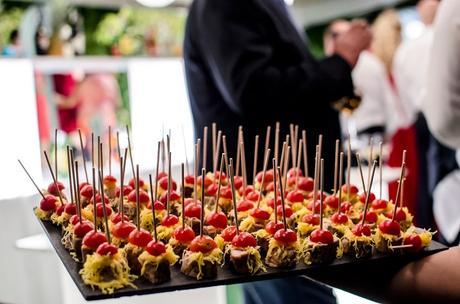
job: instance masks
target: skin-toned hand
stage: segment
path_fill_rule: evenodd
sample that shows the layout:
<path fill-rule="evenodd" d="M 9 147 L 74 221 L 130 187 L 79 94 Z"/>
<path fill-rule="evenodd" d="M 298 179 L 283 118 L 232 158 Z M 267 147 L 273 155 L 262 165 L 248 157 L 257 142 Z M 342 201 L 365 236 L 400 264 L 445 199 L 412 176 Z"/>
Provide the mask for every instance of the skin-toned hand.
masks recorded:
<path fill-rule="evenodd" d="M 350 29 L 346 32 L 338 36 L 335 43 L 335 53 L 339 55 L 345 59 L 349 63 L 351 67 L 355 66 L 358 59 L 360 53 L 364 50 L 369 47 L 372 38 L 372 34 L 368 25 L 366 21 L 358 20 L 352 22 Z"/>

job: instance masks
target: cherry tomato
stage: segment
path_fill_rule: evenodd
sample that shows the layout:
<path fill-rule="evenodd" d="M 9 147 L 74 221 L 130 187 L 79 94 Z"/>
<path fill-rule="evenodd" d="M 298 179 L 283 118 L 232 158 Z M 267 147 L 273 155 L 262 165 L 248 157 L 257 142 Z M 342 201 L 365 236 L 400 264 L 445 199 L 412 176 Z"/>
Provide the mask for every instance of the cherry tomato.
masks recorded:
<path fill-rule="evenodd" d="M 264 183 L 267 184 L 273 182 L 274 176 L 274 171 L 272 169 L 265 171 Z M 256 177 L 257 182 L 262 183 L 263 173 L 264 172 L 259 172 Z"/>
<path fill-rule="evenodd" d="M 208 196 L 215 196 L 218 190 L 218 185 L 214 184 L 210 184 L 212 185 L 207 186 L 205 190 L 205 195 Z"/>
<path fill-rule="evenodd" d="M 79 221 L 79 217 L 78 215 L 74 215 L 69 219 L 69 223 L 73 225 L 76 225 Z"/>
<path fill-rule="evenodd" d="M 260 192 L 255 190 L 256 191 L 253 191 L 247 194 L 246 198 L 248 199 L 246 200 L 249 200 L 253 202 L 257 202 L 259 200 Z"/>
<path fill-rule="evenodd" d="M 133 192 L 133 188 L 132 187 L 128 185 L 124 185 L 123 188 L 123 196 L 128 196 L 131 192 L 132 190 Z M 119 197 L 120 195 L 120 189 L 121 188 L 117 187 L 116 192 L 116 196 Z"/>
<path fill-rule="evenodd" d="M 143 247 L 144 248 L 152 239 L 152 238 L 151 234 L 147 231 L 143 229 L 135 229 L 129 234 L 128 239 L 130 243 L 139 247 Z"/>
<path fill-rule="evenodd" d="M 185 216 L 188 217 L 193 218 L 191 217 L 200 218 L 201 216 L 201 204 L 195 203 L 194 203 L 187 205 L 185 208 Z"/>
<path fill-rule="evenodd" d="M 149 196 L 145 191 L 141 190 L 139 190 L 139 202 L 145 204 L 146 204 L 150 201 L 150 197 Z M 136 190 L 132 190 L 129 194 L 128 197 L 128 201 L 134 203 L 138 202 L 137 201 Z"/>
<path fill-rule="evenodd" d="M 235 189 L 239 190 L 243 185 L 243 180 L 241 176 L 235 176 L 234 179 Z"/>
<path fill-rule="evenodd" d="M 168 190 L 168 176 L 163 176 L 165 177 L 160 178 L 158 182 L 158 185 L 164 190 Z M 173 180 L 171 180 L 172 190 L 176 190 L 177 188 L 177 183 Z"/>
<path fill-rule="evenodd" d="M 96 208 L 96 216 L 100 218 L 104 217 L 103 216 L 103 204 L 101 203 L 97 203 Z M 108 217 L 112 214 L 112 210 L 110 206 L 111 205 L 105 204 L 104 203 L 106 212 L 107 217 Z"/>
<path fill-rule="evenodd" d="M 297 190 L 296 190 L 289 192 L 286 197 L 287 200 L 292 203 L 303 202 L 304 198 L 304 197 L 301 191 Z"/>
<path fill-rule="evenodd" d="M 93 196 L 93 187 L 90 185 L 85 185 L 80 191 L 80 195 L 84 197 L 84 198 L 91 199 Z"/>
<path fill-rule="evenodd" d="M 376 223 L 378 219 L 378 217 L 376 213 L 371 211 L 368 211 L 366 214 L 366 219 L 365 221 L 370 224 Z M 360 218 L 361 220 L 363 215 L 361 213 Z"/>
<path fill-rule="evenodd" d="M 74 233 L 76 237 L 80 238 L 84 238 L 84 236 L 92 230 L 94 229 L 94 225 L 91 222 L 87 221 L 83 221 L 81 222 L 77 222 L 74 226 Z"/>
<path fill-rule="evenodd" d="M 169 215 L 163 218 L 161 222 L 162 225 L 166 227 L 170 227 L 175 225 L 179 222 L 179 218 L 176 215 L 170 214 Z"/>
<path fill-rule="evenodd" d="M 285 214 L 286 218 L 289 218 L 293 213 L 293 211 L 291 207 L 287 206 L 285 206 Z M 283 209 L 281 205 L 280 205 L 278 206 L 277 207 L 277 215 L 281 217 L 283 216 Z"/>
<path fill-rule="evenodd" d="M 101 244 L 100 244 L 97 249 L 96 252 L 101 255 L 114 255 L 118 252 L 118 248 L 115 245 L 105 242 Z"/>
<path fill-rule="evenodd" d="M 101 243 L 107 242 L 107 238 L 105 234 L 101 232 L 93 230 L 86 233 L 86 234 L 83 239 L 82 243 L 87 247 L 92 248 L 90 249 L 96 250 Z"/>
<path fill-rule="evenodd" d="M 337 196 L 332 195 L 330 196 L 329 196 L 324 200 L 325 204 L 329 206 L 330 208 L 334 209 L 338 209 L 339 205 L 339 200 Z"/>
<path fill-rule="evenodd" d="M 158 176 L 158 180 L 164 178 L 164 177 L 168 177 L 168 174 L 166 172 L 162 171 L 160 172 L 159 172 Z"/>
<path fill-rule="evenodd" d="M 177 201 L 178 201 L 182 198 L 181 197 L 176 191 L 171 191 L 170 196 L 170 202 Z M 159 201 L 164 204 L 166 205 L 167 201 L 167 191 L 165 191 L 160 197 Z"/>
<path fill-rule="evenodd" d="M 398 222 L 400 222 L 405 221 L 407 217 L 405 212 L 401 208 L 397 208 L 394 220 Z M 386 217 L 391 219 L 392 217 L 393 219 L 393 212 L 387 212 L 389 213 L 385 214 Z"/>
<path fill-rule="evenodd" d="M 270 221 L 265 227 L 266 231 L 271 234 L 275 234 L 278 230 L 283 229 L 285 228 L 283 223 L 281 222 L 279 222 L 275 223 L 274 221 Z"/>
<path fill-rule="evenodd" d="M 58 208 L 57 206 L 56 213 L 58 216 L 61 216 L 62 214 L 65 210 L 65 207 L 68 205 L 60 205 Z"/>
<path fill-rule="evenodd" d="M 236 234 L 236 227 L 234 226 L 229 226 L 223 230 L 221 234 L 221 236 L 224 240 L 226 242 L 231 242 L 235 236 Z"/>
<path fill-rule="evenodd" d="M 358 194 L 359 190 L 355 185 L 350 185 L 350 195 L 354 195 Z M 347 184 L 344 184 L 342 187 L 342 193 L 347 194 L 348 194 L 348 188 Z"/>
<path fill-rule="evenodd" d="M 240 212 L 247 211 L 253 208 L 254 208 L 254 203 L 248 200 L 243 200 L 239 202 L 237 206 L 237 211 Z"/>
<path fill-rule="evenodd" d="M 213 182 L 213 181 L 209 176 L 205 175 L 204 184 L 205 184 L 205 188 L 214 183 Z M 199 177 L 198 175 L 197 181 L 197 185 L 201 186 L 203 181 L 202 178 L 201 174 Z"/>
<path fill-rule="evenodd" d="M 363 225 L 360 223 L 353 227 L 352 231 L 355 236 L 370 236 L 371 234 L 371 230 L 369 226 L 367 225 Z"/>
<path fill-rule="evenodd" d="M 320 215 L 318 214 L 307 214 L 302 217 L 302 222 L 307 223 L 311 225 L 316 226 L 320 224 Z"/>
<path fill-rule="evenodd" d="M 274 205 L 275 201 L 274 198 L 272 198 L 268 200 L 267 204 L 270 208 L 274 209 Z M 281 199 L 279 196 L 276 203 L 277 203 L 277 206 L 280 206 L 282 203 Z"/>
<path fill-rule="evenodd" d="M 112 235 L 120 239 L 127 239 L 132 231 L 136 229 L 136 226 L 128 221 L 121 222 L 120 220 L 113 228 L 112 231 Z"/>
<path fill-rule="evenodd" d="M 395 221 L 391 220 L 385 220 L 379 224 L 379 228 L 383 233 L 392 235 L 399 236 L 401 232 L 401 229 L 399 223 Z"/>
<path fill-rule="evenodd" d="M 422 243 L 422 241 L 419 235 L 415 234 L 414 234 L 405 238 L 403 242 L 403 245 L 412 245 L 412 247 L 409 247 L 405 248 L 406 251 L 414 253 L 419 251 L 423 248 Z"/>
<path fill-rule="evenodd" d="M 322 229 L 315 229 L 311 234 L 309 238 L 311 239 L 309 240 L 315 243 L 328 244 L 333 244 L 334 242 L 333 234 L 330 231 Z"/>
<path fill-rule="evenodd" d="M 157 200 L 156 202 L 155 200 L 154 206 L 154 210 L 157 211 L 161 211 L 166 209 L 165 205 L 161 202 Z M 148 203 L 147 208 L 151 209 L 151 202 L 149 202 L 149 205 Z"/>
<path fill-rule="evenodd" d="M 228 187 L 222 187 L 221 190 L 220 194 L 220 198 L 227 199 L 229 200 L 232 199 L 232 192 L 231 188 L 227 186 Z"/>
<path fill-rule="evenodd" d="M 359 196 L 359 200 L 364 203 L 365 203 L 366 197 L 367 194 L 363 192 Z M 376 198 L 375 194 L 371 192 L 369 198 L 369 202 L 374 202 Z"/>
<path fill-rule="evenodd" d="M 348 223 L 348 216 L 342 213 L 334 213 L 331 217 L 332 224 L 333 223 L 337 225 L 344 224 Z"/>
<path fill-rule="evenodd" d="M 190 185 L 194 185 L 194 176 L 192 175 L 187 175 L 189 176 L 185 176 L 185 184 Z"/>
<path fill-rule="evenodd" d="M 98 194 L 97 192 L 96 197 L 96 201 L 97 203 L 102 202 L 102 198 L 99 192 Z M 107 204 L 109 204 L 109 199 L 104 193 L 104 202 Z"/>
<path fill-rule="evenodd" d="M 166 252 L 166 247 L 164 243 L 160 241 L 151 240 L 147 245 L 145 249 L 150 255 L 154 256 L 158 256 Z"/>
<path fill-rule="evenodd" d="M 77 190 L 81 191 L 85 186 L 90 185 L 90 184 L 86 182 L 82 182 L 81 184 L 80 182 L 79 189 Z"/>
<path fill-rule="evenodd" d="M 343 213 L 347 213 L 351 210 L 352 206 L 353 205 L 349 202 L 347 201 L 343 201 L 345 202 L 342 202 L 341 207 L 341 212 Z"/>
<path fill-rule="evenodd" d="M 104 185 L 110 185 L 110 184 L 114 185 L 117 181 L 117 180 L 114 176 L 110 175 L 108 175 L 104 177 L 103 181 Z"/>
<path fill-rule="evenodd" d="M 227 218 L 223 212 L 217 212 L 219 213 L 214 212 L 212 212 L 208 214 L 206 221 L 208 225 L 211 225 L 219 229 L 225 229 L 227 226 Z"/>
<path fill-rule="evenodd" d="M 74 215 L 77 214 L 77 209 L 76 204 L 70 203 L 65 205 L 64 212 L 70 215 Z"/>
<path fill-rule="evenodd" d="M 48 187 L 47 189 L 48 193 L 56 196 L 59 195 L 59 192 L 66 188 L 65 187 L 64 184 L 58 181 L 57 183 L 52 182 Z"/>
<path fill-rule="evenodd" d="M 111 220 L 113 224 L 116 224 L 122 220 L 122 215 L 121 213 L 117 213 L 113 216 L 112 216 Z M 123 213 L 123 220 L 125 221 L 129 221 L 129 218 L 125 215 Z"/>
<path fill-rule="evenodd" d="M 295 232 L 293 230 L 289 229 L 279 229 L 279 230 L 275 232 L 274 237 L 275 240 L 284 244 L 287 245 L 297 241 L 297 236 Z"/>
<path fill-rule="evenodd" d="M 298 185 L 298 189 L 303 190 L 301 191 L 309 192 L 313 191 L 314 182 L 312 178 L 308 177 L 301 177 L 303 178 L 299 178 Z"/>
<path fill-rule="evenodd" d="M 182 243 L 188 243 L 192 241 L 195 237 L 195 233 L 194 232 L 191 228 L 187 226 L 184 228 L 181 227 L 183 226 L 178 226 L 173 233 L 174 238 L 178 241 Z"/>
<path fill-rule="evenodd" d="M 255 247 L 257 246 L 257 242 L 254 236 L 251 234 L 247 232 L 241 232 L 233 238 L 232 243 L 233 246 L 241 248 L 250 247 Z"/>
<path fill-rule="evenodd" d="M 260 208 L 255 208 L 257 209 L 252 210 L 250 214 L 251 214 L 251 216 L 257 219 L 262 220 L 268 220 L 270 216 L 270 213 Z"/>
<path fill-rule="evenodd" d="M 314 211 L 315 213 L 319 213 L 321 210 L 321 201 L 317 200 L 316 202 L 315 200 L 314 207 Z M 307 207 L 309 210 L 313 210 L 313 201 L 309 203 Z"/>
<path fill-rule="evenodd" d="M 133 177 L 129 182 L 129 186 L 133 189 L 137 188 L 136 187 L 136 181 Z M 139 179 L 139 188 L 143 188 L 145 183 L 144 182 L 142 179 Z"/>
<path fill-rule="evenodd" d="M 198 236 L 194 238 L 190 244 L 190 247 L 189 247 L 192 252 L 199 252 L 206 253 L 210 252 L 216 248 L 217 248 L 217 244 L 216 243 L 211 237 L 205 235 L 203 236 Z"/>
<path fill-rule="evenodd" d="M 384 209 L 386 209 L 389 202 L 383 199 L 379 199 L 377 200 L 372 201 L 371 208 L 375 210 Z"/>
<path fill-rule="evenodd" d="M 56 210 L 56 206 L 58 201 L 56 197 L 52 195 L 46 195 L 45 198 L 40 201 L 40 209 L 42 209 L 44 211 L 52 211 Z"/>
<path fill-rule="evenodd" d="M 288 178 L 293 177 L 303 177 L 303 173 L 301 169 L 299 168 L 300 169 L 294 168 L 292 168 L 288 170 L 287 175 Z"/>

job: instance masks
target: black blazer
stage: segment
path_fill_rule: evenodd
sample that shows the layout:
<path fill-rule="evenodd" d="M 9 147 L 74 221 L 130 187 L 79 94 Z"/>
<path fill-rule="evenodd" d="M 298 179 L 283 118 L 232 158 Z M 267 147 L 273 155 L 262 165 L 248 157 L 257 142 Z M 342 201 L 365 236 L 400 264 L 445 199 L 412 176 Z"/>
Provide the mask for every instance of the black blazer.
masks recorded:
<path fill-rule="evenodd" d="M 338 56 L 334 56 L 321 60 L 316 60 L 309 51 L 305 41 L 292 23 L 282 0 L 195 0 L 191 7 L 186 26 L 184 46 L 184 56 L 186 76 L 196 136 L 202 138 L 204 126 L 208 126 L 217 121 L 219 129 L 227 135 L 230 156 L 236 157 L 236 149 L 237 127 L 242 124 L 244 130 L 249 180 L 252 173 L 254 135 L 260 134 L 262 148 L 267 124 L 272 126 L 272 145 L 274 136 L 273 131 L 276 120 L 281 123 L 282 139 L 289 131 L 289 124 L 294 123 L 307 130 L 309 138 L 308 142 L 310 171 L 313 172 L 313 157 L 316 141 L 321 132 L 324 136 L 324 147 L 326 189 L 330 188 L 332 179 L 335 139 L 340 138 L 340 127 L 337 112 L 331 108 L 331 103 L 342 97 L 353 96 L 353 86 L 351 76 L 351 68 L 345 60 Z M 211 145 L 208 139 L 208 155 L 211 155 Z M 262 165 L 262 157 L 259 157 L 259 171 Z M 212 158 L 208 157 L 208 169 Z"/>

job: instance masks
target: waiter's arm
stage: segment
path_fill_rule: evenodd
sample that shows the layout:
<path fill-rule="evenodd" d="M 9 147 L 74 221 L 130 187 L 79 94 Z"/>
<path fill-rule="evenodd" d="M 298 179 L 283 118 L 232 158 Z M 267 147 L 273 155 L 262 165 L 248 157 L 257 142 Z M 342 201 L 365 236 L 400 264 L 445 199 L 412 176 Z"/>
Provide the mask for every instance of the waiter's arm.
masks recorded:
<path fill-rule="evenodd" d="M 275 109 L 281 105 L 285 107 L 306 108 L 308 102 L 317 102 L 314 107 L 329 106 L 327 102 L 334 101 L 344 96 L 351 96 L 353 88 L 350 65 L 345 59 L 336 55 L 317 62 L 309 53 L 307 58 L 294 65 L 280 65 L 275 63 L 273 59 L 277 50 L 274 45 L 281 42 L 272 41 L 276 35 L 270 33 L 276 30 L 269 16 L 249 0 L 215 1 L 207 1 L 206 7 L 201 11 L 203 18 L 198 18 L 199 28 L 206 28 L 206 33 L 202 40 L 202 51 L 207 58 L 213 77 L 226 101 L 233 110 L 239 113 L 252 114 L 261 110 Z M 293 56 L 298 56 L 294 49 Z"/>

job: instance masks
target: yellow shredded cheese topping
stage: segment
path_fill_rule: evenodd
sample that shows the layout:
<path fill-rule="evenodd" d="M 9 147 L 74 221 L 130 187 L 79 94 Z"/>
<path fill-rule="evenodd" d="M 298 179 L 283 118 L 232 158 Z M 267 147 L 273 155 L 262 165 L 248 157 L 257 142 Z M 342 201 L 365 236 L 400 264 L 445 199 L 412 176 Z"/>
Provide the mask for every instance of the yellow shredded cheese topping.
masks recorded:
<path fill-rule="evenodd" d="M 205 262 L 209 262 L 213 264 L 217 264 L 221 263 L 223 252 L 219 248 L 215 248 L 209 253 L 195 252 L 191 253 L 189 257 L 191 261 L 196 261 L 198 269 L 197 279 L 199 280 L 203 278 L 202 266 L 203 267 L 205 263 Z M 184 250 L 184 254 L 188 253 Z"/>
<path fill-rule="evenodd" d="M 154 256 L 145 251 L 140 255 L 138 259 L 141 265 L 142 265 L 141 272 L 142 276 L 145 272 L 146 267 L 149 263 L 150 264 L 154 267 L 155 272 L 158 266 L 163 260 L 167 260 L 170 265 L 171 266 L 172 266 L 178 261 L 179 257 L 177 256 L 169 245 L 166 245 L 166 252 L 158 256 Z"/>

